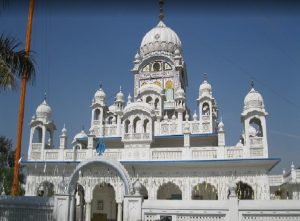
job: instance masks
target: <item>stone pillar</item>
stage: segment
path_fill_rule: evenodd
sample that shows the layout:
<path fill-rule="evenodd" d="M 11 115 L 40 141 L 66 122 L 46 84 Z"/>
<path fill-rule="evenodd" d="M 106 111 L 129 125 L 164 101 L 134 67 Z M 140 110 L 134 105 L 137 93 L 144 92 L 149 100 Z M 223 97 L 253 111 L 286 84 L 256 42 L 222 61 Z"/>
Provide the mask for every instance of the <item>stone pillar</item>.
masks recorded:
<path fill-rule="evenodd" d="M 70 221 L 73 221 L 75 217 L 76 206 L 76 202 L 75 197 L 76 196 L 72 195 L 70 197 Z"/>
<path fill-rule="evenodd" d="M 92 219 L 91 214 L 91 209 L 92 211 L 91 205 L 91 201 L 87 201 L 89 202 L 86 202 L 86 210 L 85 221 L 91 221 L 91 217 Z"/>
<path fill-rule="evenodd" d="M 117 216 L 117 221 L 122 221 L 122 211 L 123 213 L 122 208 L 122 202 L 120 202 L 119 204 L 118 202 Z"/>
<path fill-rule="evenodd" d="M 143 196 L 138 195 L 134 195 L 132 196 L 124 196 L 124 217 L 123 221 L 141 221 L 142 219 L 142 208 Z"/>
<path fill-rule="evenodd" d="M 178 131 L 179 129 L 178 133 L 181 134 L 183 133 L 183 113 L 180 111 L 178 111 Z"/>
<path fill-rule="evenodd" d="M 117 132 L 118 136 L 122 136 L 122 128 L 121 125 L 122 127 L 121 122 L 121 115 L 117 115 Z"/>

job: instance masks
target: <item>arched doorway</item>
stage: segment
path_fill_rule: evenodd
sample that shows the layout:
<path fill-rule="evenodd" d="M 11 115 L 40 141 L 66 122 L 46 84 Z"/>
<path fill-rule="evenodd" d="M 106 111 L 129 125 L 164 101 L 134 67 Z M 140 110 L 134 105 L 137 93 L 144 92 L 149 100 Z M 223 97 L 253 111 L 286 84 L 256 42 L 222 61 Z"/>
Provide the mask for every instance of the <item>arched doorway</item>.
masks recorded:
<path fill-rule="evenodd" d="M 114 188 L 108 183 L 101 183 L 95 187 L 93 191 L 92 208 L 92 221 L 116 221 L 117 219 L 117 206 L 116 199 L 115 195 L 116 195 Z"/>
<path fill-rule="evenodd" d="M 131 180 L 127 171 L 122 164 L 118 161 L 102 156 L 96 156 L 96 157 L 83 161 L 79 164 L 77 166 L 70 177 L 70 180 L 67 187 L 67 194 L 71 196 L 71 200 L 69 201 L 68 220 L 72 221 L 74 220 L 75 210 L 74 196 L 79 177 L 79 174 L 89 168 L 96 168 L 100 166 L 105 166 L 109 168 L 116 173 L 116 175 L 120 177 L 121 181 L 123 182 L 124 192 L 125 195 L 130 195 L 134 193 L 132 184 Z M 91 202 L 87 202 L 85 206 L 85 213 L 86 215 L 85 220 L 91 220 L 92 211 L 92 207 Z M 121 204 L 119 203 L 119 211 L 121 212 L 122 210 Z M 122 213 L 118 213 L 118 219 L 121 220 L 121 214 Z"/>
<path fill-rule="evenodd" d="M 175 184 L 171 182 L 167 182 L 169 183 L 165 183 L 160 186 L 157 192 L 157 199 L 170 200 L 181 200 L 182 198 L 182 193 L 179 187 Z"/>
<path fill-rule="evenodd" d="M 252 188 L 249 184 L 245 183 L 244 183 L 241 181 L 239 181 L 236 185 L 236 194 L 237 192 L 238 199 L 242 200 L 245 199 L 250 200 L 254 199 L 254 192 Z"/>
<path fill-rule="evenodd" d="M 217 189 L 212 184 L 205 182 L 201 182 L 203 183 L 199 183 L 193 187 L 192 194 L 192 199 L 195 200 L 218 200 L 218 198 Z"/>
<path fill-rule="evenodd" d="M 76 208 L 75 213 L 76 221 L 84 221 L 84 212 L 85 198 L 85 194 L 84 189 L 82 185 L 78 184 L 75 193 L 75 202 Z"/>

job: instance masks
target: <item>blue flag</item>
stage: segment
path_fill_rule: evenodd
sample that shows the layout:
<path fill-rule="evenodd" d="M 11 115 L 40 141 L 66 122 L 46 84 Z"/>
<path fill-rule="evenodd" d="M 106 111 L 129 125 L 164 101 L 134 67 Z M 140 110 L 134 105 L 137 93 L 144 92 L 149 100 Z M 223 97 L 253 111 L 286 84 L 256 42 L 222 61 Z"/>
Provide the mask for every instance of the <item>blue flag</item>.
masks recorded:
<path fill-rule="evenodd" d="M 100 139 L 96 146 L 96 151 L 98 155 L 102 155 L 105 151 L 106 147 L 104 141 L 103 143 L 103 139 Z"/>

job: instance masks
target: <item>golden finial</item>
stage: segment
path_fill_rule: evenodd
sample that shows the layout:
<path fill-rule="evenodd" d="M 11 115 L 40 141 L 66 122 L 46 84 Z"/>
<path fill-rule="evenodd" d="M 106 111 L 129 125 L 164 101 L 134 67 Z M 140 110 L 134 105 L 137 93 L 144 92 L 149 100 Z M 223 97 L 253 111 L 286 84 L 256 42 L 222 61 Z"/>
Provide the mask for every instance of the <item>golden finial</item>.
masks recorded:
<path fill-rule="evenodd" d="M 163 20 L 164 16 L 163 8 L 164 2 L 163 0 L 159 0 L 160 10 L 159 18 L 161 22 Z"/>

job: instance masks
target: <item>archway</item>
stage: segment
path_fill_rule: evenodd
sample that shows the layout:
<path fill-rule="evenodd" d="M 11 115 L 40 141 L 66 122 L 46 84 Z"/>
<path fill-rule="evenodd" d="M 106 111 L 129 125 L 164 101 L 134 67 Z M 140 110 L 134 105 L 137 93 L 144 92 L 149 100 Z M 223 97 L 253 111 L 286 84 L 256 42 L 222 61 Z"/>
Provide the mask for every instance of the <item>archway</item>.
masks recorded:
<path fill-rule="evenodd" d="M 68 185 L 67 192 L 68 194 L 73 195 L 75 190 L 76 184 L 79 178 L 79 171 L 80 171 L 86 168 L 91 165 L 96 166 L 101 165 L 105 165 L 115 170 L 117 174 L 120 177 L 124 184 L 125 192 L 126 195 L 131 194 L 134 192 L 131 180 L 127 171 L 122 164 L 118 161 L 101 156 L 97 156 L 88 160 L 83 161 L 79 164 L 77 166 L 70 177 L 70 181 Z"/>
<path fill-rule="evenodd" d="M 236 185 L 236 190 L 238 198 L 238 199 L 242 200 L 245 199 L 250 200 L 254 199 L 254 192 L 252 188 L 249 184 L 245 183 L 244 183 L 241 181 L 239 181 Z"/>
<path fill-rule="evenodd" d="M 205 182 L 201 182 L 203 183 L 199 183 L 193 187 L 192 194 L 192 199 L 195 200 L 217 200 L 218 198 L 217 189 L 212 184 Z"/>
<path fill-rule="evenodd" d="M 76 189 L 75 192 L 75 202 L 76 208 L 75 213 L 76 221 L 83 221 L 84 219 L 84 212 L 85 198 L 85 194 L 84 189 L 82 185 L 78 184 Z"/>
<path fill-rule="evenodd" d="M 133 190 L 133 186 L 131 180 L 127 171 L 120 162 L 115 160 L 111 159 L 101 156 L 97 156 L 88 160 L 83 161 L 79 164 L 77 166 L 70 177 L 70 181 L 69 181 L 67 189 L 67 193 L 71 196 L 71 198 L 69 202 L 69 209 L 68 214 L 69 220 L 74 220 L 74 198 L 75 188 L 76 188 L 79 177 L 79 172 L 90 167 L 91 166 L 95 167 L 104 165 L 107 166 L 115 171 L 122 181 L 124 185 L 124 191 L 125 195 L 131 195 L 135 192 Z M 86 205 L 86 213 L 90 217 L 86 217 L 87 220 L 90 220 L 91 211 L 91 207 L 89 203 L 89 206 Z"/>
<path fill-rule="evenodd" d="M 172 200 L 181 200 L 182 198 L 182 193 L 179 187 L 175 184 L 171 182 L 167 182 L 169 183 L 165 183 L 160 186 L 157 192 L 157 199 Z"/>
<path fill-rule="evenodd" d="M 116 221 L 117 219 L 117 206 L 115 194 L 116 195 L 114 188 L 113 187 L 113 186 L 108 183 L 101 183 L 95 187 L 93 191 L 92 206 L 92 212 L 91 219 L 93 221 L 95 220 L 100 221 Z"/>

